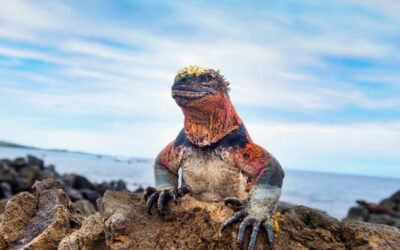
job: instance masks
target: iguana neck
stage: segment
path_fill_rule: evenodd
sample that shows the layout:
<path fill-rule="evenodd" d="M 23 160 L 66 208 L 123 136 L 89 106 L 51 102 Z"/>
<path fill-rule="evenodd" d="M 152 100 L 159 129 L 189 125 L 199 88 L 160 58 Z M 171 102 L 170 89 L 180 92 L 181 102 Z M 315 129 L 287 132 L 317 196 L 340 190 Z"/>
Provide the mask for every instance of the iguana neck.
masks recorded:
<path fill-rule="evenodd" d="M 241 123 L 240 119 L 230 101 L 225 101 L 227 102 L 218 103 L 218 105 L 214 105 L 210 108 L 206 109 L 204 107 L 196 108 L 198 107 L 182 108 L 185 117 L 184 124 L 185 135 L 190 142 L 200 147 L 204 147 L 212 145 L 234 130 L 238 128 Z"/>

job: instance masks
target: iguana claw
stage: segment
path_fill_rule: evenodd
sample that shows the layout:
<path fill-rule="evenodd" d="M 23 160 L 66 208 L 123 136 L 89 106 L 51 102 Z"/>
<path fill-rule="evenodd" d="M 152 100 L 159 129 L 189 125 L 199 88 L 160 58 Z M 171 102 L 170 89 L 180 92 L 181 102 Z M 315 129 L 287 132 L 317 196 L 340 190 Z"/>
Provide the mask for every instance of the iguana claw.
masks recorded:
<path fill-rule="evenodd" d="M 144 198 L 146 202 L 146 210 L 148 214 L 152 215 L 151 211 L 152 207 L 156 204 L 159 215 L 165 215 L 165 208 L 169 200 L 172 199 L 176 205 L 177 203 L 177 197 L 181 197 L 184 195 L 189 193 L 192 197 L 193 193 L 193 192 L 190 186 L 186 185 L 185 185 L 180 188 L 176 189 L 172 188 L 157 189 L 153 187 L 147 187 L 144 192 Z"/>
<path fill-rule="evenodd" d="M 259 231 L 264 222 L 265 222 L 263 228 L 265 229 L 267 238 L 267 242 L 271 249 L 273 248 L 274 235 L 273 230 L 273 220 L 271 215 L 270 218 L 272 219 L 267 219 L 259 220 L 261 219 L 256 219 L 250 216 L 248 211 L 249 211 L 247 202 L 243 202 L 236 198 L 229 198 L 225 200 L 225 205 L 233 205 L 236 209 L 241 207 L 241 209 L 233 215 L 230 219 L 225 222 L 221 228 L 221 231 L 223 231 L 229 226 L 239 221 L 243 220 L 239 228 L 237 239 L 237 243 L 239 247 L 242 247 L 245 233 L 247 228 L 251 227 L 251 233 L 248 245 L 248 249 L 254 249 Z"/>
<path fill-rule="evenodd" d="M 231 205 L 237 210 L 242 209 L 244 205 L 242 201 L 236 198 L 230 198 L 232 197 L 225 199 L 224 204 L 225 202 L 225 206 L 226 205 L 230 204 Z"/>
<path fill-rule="evenodd" d="M 271 249 L 272 249 L 274 244 L 273 244 L 274 242 L 273 221 L 269 221 L 265 226 L 264 224 L 264 230 L 265 228 L 268 244 Z"/>
<path fill-rule="evenodd" d="M 225 230 L 228 226 L 239 221 L 245 216 L 247 215 L 246 211 L 242 210 L 240 211 L 235 213 L 233 217 L 232 217 L 227 221 L 225 222 L 221 228 L 221 231 Z"/>

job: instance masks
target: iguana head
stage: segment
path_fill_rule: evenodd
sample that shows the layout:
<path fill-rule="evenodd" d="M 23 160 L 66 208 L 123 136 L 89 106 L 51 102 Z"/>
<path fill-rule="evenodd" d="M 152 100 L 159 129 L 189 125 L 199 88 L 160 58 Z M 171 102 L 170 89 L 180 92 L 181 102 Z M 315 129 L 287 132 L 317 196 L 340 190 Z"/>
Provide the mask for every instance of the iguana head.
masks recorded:
<path fill-rule="evenodd" d="M 241 122 L 232 105 L 228 94 L 229 84 L 219 72 L 215 70 L 196 66 L 191 66 L 181 69 L 176 75 L 172 89 L 172 96 L 183 111 L 185 118 L 184 127 L 187 138 L 194 144 L 201 147 L 209 146 L 217 142 L 223 137 L 232 131 L 236 129 Z"/>
<path fill-rule="evenodd" d="M 179 70 L 175 77 L 173 86 L 172 87 L 172 96 L 180 107 L 203 105 L 206 100 L 210 104 L 215 100 L 222 98 L 227 99 L 228 97 L 229 84 L 219 72 L 212 69 L 210 69 L 192 65 Z"/>

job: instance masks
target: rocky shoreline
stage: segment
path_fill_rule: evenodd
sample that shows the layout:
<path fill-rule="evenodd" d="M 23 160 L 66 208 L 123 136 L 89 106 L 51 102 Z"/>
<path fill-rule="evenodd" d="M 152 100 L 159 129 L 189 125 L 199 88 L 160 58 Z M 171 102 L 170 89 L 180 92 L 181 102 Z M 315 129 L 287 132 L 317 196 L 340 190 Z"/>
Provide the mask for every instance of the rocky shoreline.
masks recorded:
<path fill-rule="evenodd" d="M 360 205 L 352 207 L 349 209 L 347 217 L 342 220 L 345 221 L 362 221 L 366 222 L 379 224 L 383 224 L 396 227 L 400 229 L 400 190 L 391 196 L 380 201 L 379 204 L 373 204 L 372 209 L 367 209 L 367 207 Z M 373 207 L 374 208 L 379 211 L 374 211 Z"/>
<path fill-rule="evenodd" d="M 44 166 L 42 160 L 32 157 L 26 159 L 20 158 L 13 161 L 0 160 L 0 183 L 2 183 L 1 195 L 8 196 L 0 200 L 0 249 L 183 249 L 241 249 L 236 244 L 238 224 L 221 233 L 220 229 L 223 222 L 232 215 L 233 211 L 222 203 L 208 203 L 198 201 L 189 196 L 180 198 L 177 205 L 170 203 L 165 216 L 156 215 L 151 216 L 146 213 L 142 195 L 127 191 L 125 185 L 118 181 L 109 183 L 95 184 L 78 175 L 58 175 L 52 166 Z M 303 206 L 294 206 L 281 203 L 278 209 L 281 215 L 277 218 L 280 228 L 275 234 L 275 249 L 398 249 L 400 245 L 400 230 L 391 226 L 351 221 L 341 222 L 323 212 Z M 264 234 L 261 232 L 255 249 L 269 249 Z M 94 196 L 90 198 L 88 190 L 97 194 L 95 204 L 93 204 Z M 95 207 L 99 208 L 97 213 Z"/>
<path fill-rule="evenodd" d="M 89 213 L 91 214 L 97 211 L 97 205 L 96 200 L 104 195 L 106 190 L 111 190 L 122 191 L 127 190 L 125 182 L 121 180 L 117 180 L 109 182 L 93 183 L 83 176 L 75 174 L 67 174 L 61 175 L 57 173 L 54 166 L 52 165 L 45 166 L 44 161 L 34 156 L 28 155 L 26 158 L 20 157 L 13 160 L 5 159 L 0 159 L 0 204 L 4 204 L 12 196 L 21 192 L 26 192 L 33 193 L 32 185 L 37 181 L 48 179 L 53 179 L 60 180 L 67 192 L 72 202 L 75 202 L 85 215 Z M 0 206 L 0 214 L 2 211 L 1 205 Z"/>

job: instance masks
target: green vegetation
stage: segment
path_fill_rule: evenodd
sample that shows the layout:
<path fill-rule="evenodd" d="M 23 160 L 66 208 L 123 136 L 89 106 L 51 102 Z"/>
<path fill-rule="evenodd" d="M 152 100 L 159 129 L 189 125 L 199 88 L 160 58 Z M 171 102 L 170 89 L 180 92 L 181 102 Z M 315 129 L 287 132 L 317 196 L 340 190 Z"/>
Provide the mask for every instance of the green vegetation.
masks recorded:
<path fill-rule="evenodd" d="M 29 148 L 29 147 L 22 145 L 20 145 L 13 143 L 8 142 L 0 141 L 0 147 L 3 146 L 12 147 L 25 148 Z"/>

